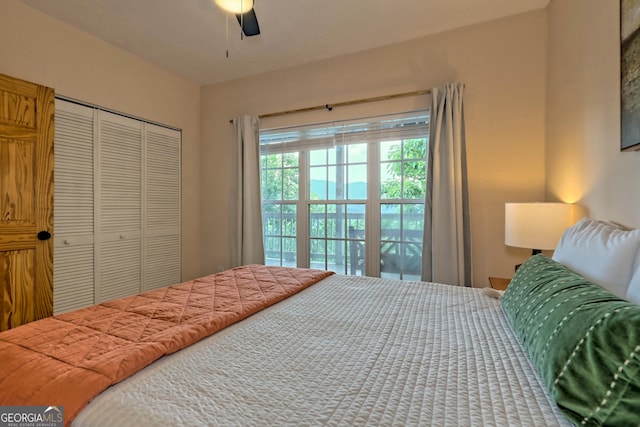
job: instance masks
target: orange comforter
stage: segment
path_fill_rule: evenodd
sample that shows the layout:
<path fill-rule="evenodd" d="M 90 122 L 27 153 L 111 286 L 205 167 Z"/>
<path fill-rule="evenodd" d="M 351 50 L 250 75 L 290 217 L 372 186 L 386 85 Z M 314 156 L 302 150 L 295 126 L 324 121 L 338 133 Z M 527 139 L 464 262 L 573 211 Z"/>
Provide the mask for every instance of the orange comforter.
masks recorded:
<path fill-rule="evenodd" d="M 249 265 L 180 284 L 109 302 L 37 321 L 0 334 L 0 405 L 64 406 L 65 424 L 70 423 L 80 410 L 104 389 L 130 376 L 164 355 L 173 353 L 303 289 L 332 274 L 325 271 Z"/>

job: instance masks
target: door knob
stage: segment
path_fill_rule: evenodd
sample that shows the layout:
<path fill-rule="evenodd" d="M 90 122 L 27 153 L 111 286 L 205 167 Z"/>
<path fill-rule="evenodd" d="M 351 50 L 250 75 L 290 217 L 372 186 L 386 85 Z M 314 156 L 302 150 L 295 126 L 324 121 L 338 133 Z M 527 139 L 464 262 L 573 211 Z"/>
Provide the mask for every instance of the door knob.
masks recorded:
<path fill-rule="evenodd" d="M 49 232 L 45 231 L 39 231 L 37 235 L 38 240 L 44 241 L 49 239 L 51 238 L 51 234 Z"/>

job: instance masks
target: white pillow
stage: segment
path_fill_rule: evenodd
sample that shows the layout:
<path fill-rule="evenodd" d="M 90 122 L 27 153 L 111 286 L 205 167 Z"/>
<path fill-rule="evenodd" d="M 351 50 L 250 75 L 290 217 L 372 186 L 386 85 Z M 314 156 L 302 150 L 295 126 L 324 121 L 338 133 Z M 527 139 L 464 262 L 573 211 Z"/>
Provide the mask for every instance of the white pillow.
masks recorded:
<path fill-rule="evenodd" d="M 637 266 L 637 258 L 640 247 L 640 229 L 627 230 L 611 223 L 584 218 L 564 232 L 557 246 L 552 258 L 577 273 L 593 282 L 598 284 L 620 297 L 626 297 L 631 278 Z"/>
<path fill-rule="evenodd" d="M 640 304 L 640 269 L 638 269 L 633 276 L 629 285 L 626 295 L 626 299 L 636 304 Z"/>

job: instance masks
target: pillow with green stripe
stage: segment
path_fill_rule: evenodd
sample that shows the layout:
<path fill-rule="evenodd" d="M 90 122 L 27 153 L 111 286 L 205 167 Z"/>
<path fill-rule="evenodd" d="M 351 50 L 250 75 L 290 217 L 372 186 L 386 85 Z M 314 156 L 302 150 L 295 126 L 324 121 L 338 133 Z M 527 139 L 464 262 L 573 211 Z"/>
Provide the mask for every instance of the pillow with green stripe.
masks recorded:
<path fill-rule="evenodd" d="M 501 300 L 503 308 L 512 327 L 558 406 L 569 419 L 577 425 L 640 426 L 640 307 L 616 296 L 540 253 L 530 258 L 518 269 Z"/>

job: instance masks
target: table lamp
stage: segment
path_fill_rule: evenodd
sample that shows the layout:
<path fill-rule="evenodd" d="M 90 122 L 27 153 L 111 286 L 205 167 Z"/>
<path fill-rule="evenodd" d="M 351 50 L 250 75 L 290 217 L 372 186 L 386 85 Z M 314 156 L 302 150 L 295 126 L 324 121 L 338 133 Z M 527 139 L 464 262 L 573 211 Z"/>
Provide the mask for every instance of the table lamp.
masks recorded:
<path fill-rule="evenodd" d="M 551 250 L 555 248 L 564 230 L 572 225 L 574 219 L 573 210 L 574 205 L 565 203 L 505 203 L 505 245 L 532 249 L 532 256 L 544 250 Z"/>

